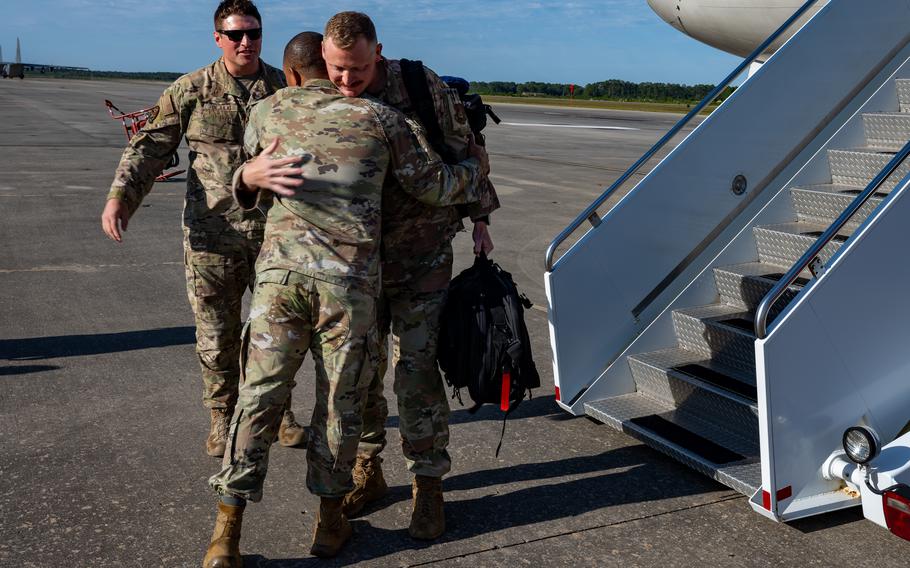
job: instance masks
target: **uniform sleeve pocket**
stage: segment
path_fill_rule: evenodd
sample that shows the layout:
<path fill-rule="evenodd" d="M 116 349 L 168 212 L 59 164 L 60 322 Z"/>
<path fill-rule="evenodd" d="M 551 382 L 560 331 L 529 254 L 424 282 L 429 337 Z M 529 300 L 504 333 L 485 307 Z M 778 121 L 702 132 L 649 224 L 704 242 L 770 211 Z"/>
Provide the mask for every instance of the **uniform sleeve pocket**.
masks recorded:
<path fill-rule="evenodd" d="M 462 102 L 458 94 L 454 89 L 448 88 L 443 89 L 443 99 L 446 124 L 442 125 L 447 132 L 459 136 L 465 136 L 469 133 L 469 128 L 467 124 L 467 116 Z"/>
<path fill-rule="evenodd" d="M 144 131 L 154 131 L 174 126 L 180 124 L 180 116 L 178 112 L 172 95 L 166 91 L 159 99 L 155 107 L 152 108 L 148 115 L 148 121 L 142 129 Z"/>

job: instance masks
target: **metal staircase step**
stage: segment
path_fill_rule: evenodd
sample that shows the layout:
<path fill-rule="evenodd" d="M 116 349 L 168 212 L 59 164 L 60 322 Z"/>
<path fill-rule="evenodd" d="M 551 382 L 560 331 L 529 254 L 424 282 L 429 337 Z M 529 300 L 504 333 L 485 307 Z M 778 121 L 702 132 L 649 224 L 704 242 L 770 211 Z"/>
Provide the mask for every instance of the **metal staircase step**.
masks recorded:
<path fill-rule="evenodd" d="M 721 304 L 674 310 L 673 321 L 680 348 L 698 353 L 718 364 L 750 376 L 754 376 L 755 370 L 754 337 L 752 314 L 738 308 Z"/>
<path fill-rule="evenodd" d="M 863 121 L 867 144 L 871 147 L 891 150 L 895 152 L 905 145 L 910 138 L 910 113 L 872 113 L 863 115 Z"/>
<path fill-rule="evenodd" d="M 586 415 L 635 437 L 651 447 L 671 457 L 745 495 L 751 496 L 761 486 L 761 478 L 758 439 L 736 431 L 734 424 L 722 429 L 707 423 L 694 416 L 638 393 L 632 393 L 585 404 Z"/>
<path fill-rule="evenodd" d="M 789 267 L 793 265 L 830 225 L 807 222 L 794 222 L 773 225 L 759 226 L 753 228 L 760 261 Z M 822 261 L 827 262 L 830 258 L 850 235 L 842 232 L 826 245 L 821 254 Z"/>
<path fill-rule="evenodd" d="M 800 220 L 810 222 L 825 224 L 830 224 L 847 208 L 864 188 L 831 184 L 803 187 L 795 187 L 791 189 L 792 202 Z M 868 217 L 887 195 L 887 192 L 876 192 L 845 226 L 847 230 L 853 231 Z"/>
<path fill-rule="evenodd" d="M 873 149 L 856 149 L 852 150 L 828 150 L 828 159 L 833 183 L 865 187 L 884 167 L 893 157 L 893 152 L 882 151 Z M 910 161 L 906 161 L 882 184 L 881 189 L 889 191 L 910 171 Z"/>
<path fill-rule="evenodd" d="M 676 348 L 629 356 L 628 360 L 638 392 L 678 409 L 697 416 L 721 429 L 735 423 L 739 431 L 750 437 L 758 437 L 758 432 L 755 378 L 735 369 L 726 369 L 704 358 L 701 354 Z"/>
<path fill-rule="evenodd" d="M 781 266 L 773 264 L 758 262 L 751 262 L 742 264 L 718 267 L 714 268 L 715 283 L 723 303 L 739 309 L 754 312 L 760 302 L 770 291 L 774 284 L 789 270 L 789 266 Z M 798 294 L 806 280 L 812 277 L 807 270 L 800 280 L 791 285 L 775 305 L 770 314 L 771 320 Z"/>
<path fill-rule="evenodd" d="M 910 79 L 896 79 L 896 87 L 900 104 L 900 112 L 910 112 Z"/>

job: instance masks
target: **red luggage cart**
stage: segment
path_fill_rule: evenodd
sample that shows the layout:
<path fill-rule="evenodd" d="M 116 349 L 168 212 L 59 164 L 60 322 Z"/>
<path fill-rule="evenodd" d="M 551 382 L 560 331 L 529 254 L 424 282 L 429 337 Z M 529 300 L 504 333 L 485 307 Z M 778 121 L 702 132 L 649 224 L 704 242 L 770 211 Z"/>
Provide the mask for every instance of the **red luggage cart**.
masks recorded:
<path fill-rule="evenodd" d="M 116 120 L 120 120 L 124 128 L 128 141 L 139 132 L 139 131 L 153 116 L 154 107 L 143 109 L 129 113 L 125 113 L 121 111 L 109 100 L 104 101 L 112 118 Z M 175 152 L 167 164 L 166 168 L 171 170 L 164 172 L 156 178 L 156 181 L 164 181 L 185 172 L 185 170 L 175 170 L 171 169 L 179 166 L 179 156 Z"/>

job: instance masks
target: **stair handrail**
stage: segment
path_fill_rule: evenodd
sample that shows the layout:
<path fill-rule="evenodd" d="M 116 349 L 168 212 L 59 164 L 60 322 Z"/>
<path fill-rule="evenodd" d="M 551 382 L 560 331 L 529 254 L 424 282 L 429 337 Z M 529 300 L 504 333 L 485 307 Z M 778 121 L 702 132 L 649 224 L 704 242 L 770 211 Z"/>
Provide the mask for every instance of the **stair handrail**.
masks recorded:
<path fill-rule="evenodd" d="M 696 116 L 711 103 L 750 65 L 797 20 L 819 0 L 808 0 L 789 18 L 748 56 L 672 128 L 653 146 L 589 206 L 570 223 L 549 245 L 546 252 L 545 271 L 552 272 L 554 268 L 554 258 L 557 247 L 570 236 L 587 220 L 595 227 L 599 226 L 601 220 L 596 211 L 610 196 L 660 150 Z"/>
<path fill-rule="evenodd" d="M 790 269 L 771 289 L 764 297 L 756 310 L 755 323 L 755 334 L 758 339 L 764 339 L 768 336 L 767 321 L 770 311 L 774 304 L 798 277 L 800 273 L 808 267 L 814 276 L 819 276 L 823 269 L 818 269 L 816 264 L 818 256 L 825 247 L 866 203 L 877 191 L 887 178 L 891 176 L 910 154 L 910 140 L 903 147 L 884 167 L 866 187 L 851 203 Z"/>

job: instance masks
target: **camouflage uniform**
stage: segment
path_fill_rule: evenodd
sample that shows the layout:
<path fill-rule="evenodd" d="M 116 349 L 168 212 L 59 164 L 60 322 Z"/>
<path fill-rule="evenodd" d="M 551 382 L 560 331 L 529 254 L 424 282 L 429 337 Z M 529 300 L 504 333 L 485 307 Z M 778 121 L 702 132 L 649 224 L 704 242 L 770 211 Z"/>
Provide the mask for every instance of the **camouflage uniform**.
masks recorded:
<path fill-rule="evenodd" d="M 380 212 L 385 187 L 403 189 L 423 202 L 447 205 L 477 200 L 474 191 L 481 173 L 478 161 L 472 158 L 457 166 L 445 166 L 423 137 L 411 131 L 403 115 L 375 100 L 345 98 L 326 80 L 310 80 L 301 88 L 287 88 L 259 104 L 252 113 L 245 137 L 245 149 L 252 156 L 280 137 L 275 157 L 302 156 L 305 183 L 293 198 L 276 197 L 269 210 L 263 247 L 257 263 L 257 277 L 246 336 L 244 376 L 221 472 L 209 480 L 216 492 L 255 501 L 260 501 L 270 446 L 277 433 L 282 408 L 289 393 L 289 385 L 309 349 L 316 365 L 316 397 L 307 456 L 308 465 L 307 486 L 316 496 L 341 497 L 352 488 L 351 472 L 360 437 L 365 391 L 378 359 L 375 320 L 376 298 L 379 292 Z M 247 207 L 255 206 L 239 191 L 236 198 Z M 235 190 L 240 184 L 241 168 L 235 175 Z"/>
<path fill-rule="evenodd" d="M 386 345 L 388 335 L 391 330 L 394 373 L 393 389 L 398 402 L 399 424 L 403 450 L 409 470 L 416 475 L 441 477 L 450 470 L 448 417 L 450 412 L 445 387 L 436 362 L 439 320 L 452 272 L 452 238 L 463 226 L 460 220 L 464 214 L 476 219 L 488 214 L 500 206 L 491 182 L 485 177 L 480 180 L 480 201 L 465 208 L 431 208 L 401 193 L 385 195 L 383 206 L 382 263 L 382 295 L 378 309 L 381 345 Z M 470 130 L 464 108 L 456 92 L 445 85 L 433 71 L 425 69 L 439 123 L 447 143 L 460 157 L 465 154 Z M 386 444 L 385 426 L 389 408 L 383 394 L 383 378 L 388 363 L 386 349 L 380 349 L 381 363 L 371 381 L 364 417 L 364 428 L 358 455 L 368 459 L 378 456 Z M 388 78 L 380 98 L 414 119 L 419 120 L 407 92 L 398 60 L 382 60 Z"/>
<path fill-rule="evenodd" d="M 242 296 L 254 280 L 254 263 L 262 242 L 264 215 L 258 210 L 244 211 L 233 202 L 230 189 L 232 173 L 242 162 L 242 136 L 251 105 L 286 85 L 282 72 L 260 61 L 260 76 L 249 88 L 249 94 L 228 72 L 220 58 L 213 64 L 179 78 L 161 96 L 156 107 L 157 115 L 130 142 L 121 159 L 108 197 L 123 200 L 132 215 L 152 188 L 155 178 L 163 170 L 185 136 L 190 149 L 183 223 L 187 292 L 196 320 L 196 349 L 202 370 L 204 386 L 203 401 L 208 408 L 231 408 L 236 400 L 239 375 L 239 354 Z"/>

